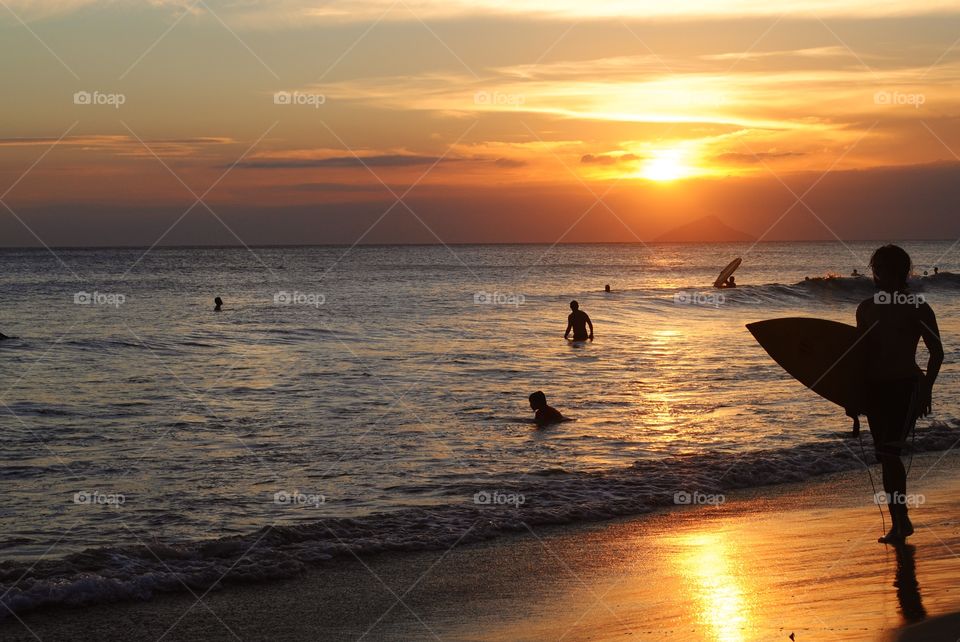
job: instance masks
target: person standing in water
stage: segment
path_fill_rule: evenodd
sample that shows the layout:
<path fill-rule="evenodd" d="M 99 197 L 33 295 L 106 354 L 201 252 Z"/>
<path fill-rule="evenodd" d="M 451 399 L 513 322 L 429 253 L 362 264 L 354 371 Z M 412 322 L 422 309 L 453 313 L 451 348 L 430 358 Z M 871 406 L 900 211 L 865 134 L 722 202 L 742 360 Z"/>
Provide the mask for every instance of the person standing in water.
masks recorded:
<path fill-rule="evenodd" d="M 221 311 L 221 310 L 223 303 L 221 297 L 217 296 L 214 300 L 215 306 L 214 311 Z"/>
<path fill-rule="evenodd" d="M 873 439 L 877 459 L 882 467 L 883 486 L 892 523 L 890 531 L 878 540 L 883 543 L 900 543 L 915 531 L 908 516 L 906 500 L 906 472 L 900 456 L 905 440 L 919 417 L 930 415 L 932 407 L 932 390 L 944 358 L 944 352 L 934 312 L 921 295 L 909 293 L 907 282 L 911 269 L 911 260 L 906 251 L 896 245 L 887 245 L 875 250 L 870 262 L 877 294 L 859 304 L 856 314 L 858 334 L 857 355 L 862 371 L 863 394 L 855 411 L 859 414 L 866 414 Z M 921 337 L 930 354 L 925 374 L 916 363 L 916 352 Z"/>
<path fill-rule="evenodd" d="M 568 317 L 568 324 L 564 336 L 567 340 L 572 329 L 573 332 L 573 341 L 593 340 L 593 325 L 588 315 L 579 308 L 579 303 L 575 300 L 570 302 L 571 313 Z M 587 332 L 587 326 L 589 326 L 589 335 Z"/>

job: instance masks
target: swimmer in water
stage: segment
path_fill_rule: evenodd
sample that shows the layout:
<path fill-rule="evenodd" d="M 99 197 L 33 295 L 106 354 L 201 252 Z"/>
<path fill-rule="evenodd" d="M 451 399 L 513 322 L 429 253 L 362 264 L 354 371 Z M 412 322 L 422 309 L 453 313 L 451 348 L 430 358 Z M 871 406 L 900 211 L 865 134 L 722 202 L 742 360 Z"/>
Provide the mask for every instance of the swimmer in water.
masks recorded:
<path fill-rule="evenodd" d="M 557 410 L 547 404 L 545 394 L 541 391 L 536 391 L 529 396 L 529 402 L 531 407 L 535 412 L 535 416 L 534 420 L 540 428 L 548 425 L 565 421 L 566 418 Z"/>
<path fill-rule="evenodd" d="M 214 311 L 221 311 L 221 310 L 223 303 L 221 297 L 217 296 L 214 301 L 215 305 Z"/>
<path fill-rule="evenodd" d="M 593 340 L 593 327 L 592 322 L 587 314 L 579 309 L 579 303 L 575 300 L 570 302 L 571 313 L 568 317 L 568 324 L 563 338 L 567 339 L 572 329 L 573 332 L 573 341 Z M 589 335 L 587 332 L 587 326 L 589 326 Z"/>

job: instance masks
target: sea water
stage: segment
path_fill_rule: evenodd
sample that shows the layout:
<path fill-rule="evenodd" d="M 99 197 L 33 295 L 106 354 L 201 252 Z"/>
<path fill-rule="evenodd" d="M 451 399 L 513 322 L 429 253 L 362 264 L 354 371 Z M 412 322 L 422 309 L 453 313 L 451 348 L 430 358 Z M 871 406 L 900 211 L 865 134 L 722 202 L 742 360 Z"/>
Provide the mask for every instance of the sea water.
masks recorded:
<path fill-rule="evenodd" d="M 859 445 L 841 436 L 851 425 L 844 413 L 788 377 L 756 343 L 744 324 L 774 317 L 811 316 L 853 323 L 856 304 L 874 293 L 870 279 L 849 277 L 854 268 L 865 273 L 874 242 L 690 245 L 510 245 L 0 250 L 0 331 L 15 338 L 0 343 L 0 492 L 0 587 L 10 608 L 134 597 L 217 579 L 236 563 L 231 578 L 282 576 L 351 551 L 435 548 L 544 524 L 601 519 L 716 495 L 726 489 L 798 480 L 829 471 L 861 466 Z M 948 449 L 960 435 L 956 362 L 960 315 L 960 258 L 951 242 L 904 242 L 916 265 L 914 287 L 937 311 L 948 360 L 936 390 L 933 417 L 919 422 L 917 449 Z M 571 299 L 594 321 L 595 341 L 576 344 L 563 339 Z M 572 421 L 537 430 L 526 397 L 536 389 Z M 737 255 L 744 258 L 733 291 L 710 287 L 721 268 Z M 225 300 L 222 311 L 212 309 L 215 295 Z"/>

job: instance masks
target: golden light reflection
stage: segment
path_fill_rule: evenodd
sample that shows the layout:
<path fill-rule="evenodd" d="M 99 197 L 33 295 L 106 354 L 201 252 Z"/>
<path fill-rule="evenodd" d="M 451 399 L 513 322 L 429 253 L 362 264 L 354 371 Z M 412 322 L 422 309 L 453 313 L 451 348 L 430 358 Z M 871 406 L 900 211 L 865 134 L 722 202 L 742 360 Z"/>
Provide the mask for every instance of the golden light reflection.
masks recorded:
<path fill-rule="evenodd" d="M 735 561 L 742 555 L 722 533 L 694 533 L 681 539 L 682 551 L 679 560 L 684 578 L 691 584 L 690 591 L 696 605 L 696 617 L 707 627 L 712 630 L 714 639 L 720 642 L 740 642 L 746 639 L 750 617 L 749 605 L 745 597 L 747 591 L 741 583 L 743 578 L 735 571 Z"/>

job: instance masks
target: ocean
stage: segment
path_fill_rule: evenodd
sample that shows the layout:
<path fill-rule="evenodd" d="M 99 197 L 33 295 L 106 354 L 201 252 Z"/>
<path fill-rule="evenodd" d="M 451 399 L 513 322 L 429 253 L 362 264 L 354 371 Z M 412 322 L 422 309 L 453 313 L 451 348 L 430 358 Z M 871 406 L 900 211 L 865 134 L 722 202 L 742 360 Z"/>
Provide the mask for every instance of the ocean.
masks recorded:
<path fill-rule="evenodd" d="M 862 467 L 860 444 L 844 437 L 851 420 L 786 375 L 754 341 L 744 324 L 774 317 L 811 316 L 853 323 L 856 304 L 874 293 L 870 279 L 848 277 L 854 268 L 864 273 L 875 242 L 811 243 L 408 246 L 0 250 L 0 331 L 15 338 L 0 343 L 0 431 L 0 594 L 8 609 L 148 597 L 186 586 L 284 576 L 355 553 L 434 549 L 530 528 L 637 514 L 734 489 L 795 481 L 832 471 Z M 904 242 L 916 265 L 913 286 L 936 310 L 948 358 L 935 392 L 934 416 L 919 423 L 916 450 L 947 449 L 960 438 L 956 363 L 960 313 L 960 261 L 952 242 Z M 572 299 L 594 320 L 595 341 L 579 345 L 562 339 Z M 536 389 L 572 421 L 537 431 L 526 397 Z M 737 255 L 744 258 L 734 291 L 710 288 L 719 270 Z M 212 310 L 215 295 L 225 300 L 221 312 Z"/>

